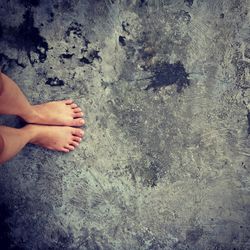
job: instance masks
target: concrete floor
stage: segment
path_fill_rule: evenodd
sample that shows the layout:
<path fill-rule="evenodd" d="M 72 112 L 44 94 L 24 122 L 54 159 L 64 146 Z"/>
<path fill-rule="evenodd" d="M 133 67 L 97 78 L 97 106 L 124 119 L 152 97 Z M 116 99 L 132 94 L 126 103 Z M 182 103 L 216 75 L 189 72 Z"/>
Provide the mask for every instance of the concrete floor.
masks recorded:
<path fill-rule="evenodd" d="M 29 145 L 13 159 L 0 167 L 0 237 L 1 249 L 129 249 L 222 249 L 250 249 L 250 179 L 249 175 L 250 93 L 250 2 L 246 0 L 67 0 L 41 1 L 37 0 L 10 0 L 0 2 L 0 64 L 3 71 L 16 81 L 33 104 L 72 97 L 86 112 L 86 138 L 77 150 L 68 154 L 57 153 Z M 19 127 L 23 124 L 17 117 L 1 116 L 1 124 Z"/>

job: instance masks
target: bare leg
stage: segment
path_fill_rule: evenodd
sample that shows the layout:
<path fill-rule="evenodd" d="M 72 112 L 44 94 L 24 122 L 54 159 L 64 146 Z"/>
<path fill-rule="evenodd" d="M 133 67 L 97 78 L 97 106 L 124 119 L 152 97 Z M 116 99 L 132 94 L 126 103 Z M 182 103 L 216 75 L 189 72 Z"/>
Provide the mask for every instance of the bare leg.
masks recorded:
<path fill-rule="evenodd" d="M 0 126 L 0 164 L 5 162 L 17 154 L 27 143 L 31 143 L 39 145 L 52 150 L 60 151 L 64 152 L 68 152 L 78 146 L 84 133 L 80 128 L 54 126 L 32 125 L 28 125 L 20 129 L 18 129 L 2 126 Z"/>
<path fill-rule="evenodd" d="M 47 103 L 39 105 L 31 105 L 26 98 L 14 81 L 10 79 L 6 74 L 0 73 L 0 114 L 8 114 L 17 115 L 21 117 L 29 123 L 53 125 L 77 126 L 81 126 L 84 124 L 83 115 L 80 108 L 71 100 L 57 101 Z"/>
<path fill-rule="evenodd" d="M 4 141 L 2 136 L 0 134 L 0 156 L 2 154 L 4 147 Z"/>

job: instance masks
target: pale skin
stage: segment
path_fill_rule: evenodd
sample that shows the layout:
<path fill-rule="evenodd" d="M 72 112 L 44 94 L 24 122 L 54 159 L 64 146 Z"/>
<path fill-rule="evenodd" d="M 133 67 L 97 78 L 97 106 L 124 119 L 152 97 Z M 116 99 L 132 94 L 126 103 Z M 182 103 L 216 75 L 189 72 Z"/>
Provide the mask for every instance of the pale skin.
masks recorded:
<path fill-rule="evenodd" d="M 28 143 L 39 145 L 48 149 L 64 152 L 69 152 L 75 149 L 79 144 L 83 138 L 84 132 L 80 127 L 85 124 L 82 110 L 71 99 L 67 100 L 49 102 L 44 104 L 35 105 L 31 105 L 16 83 L 6 75 L 0 72 L 0 114 L 16 115 L 24 119 L 28 124 L 22 128 L 18 129 L 4 126 L 0 126 L 0 164 L 4 163 L 16 155 Z"/>

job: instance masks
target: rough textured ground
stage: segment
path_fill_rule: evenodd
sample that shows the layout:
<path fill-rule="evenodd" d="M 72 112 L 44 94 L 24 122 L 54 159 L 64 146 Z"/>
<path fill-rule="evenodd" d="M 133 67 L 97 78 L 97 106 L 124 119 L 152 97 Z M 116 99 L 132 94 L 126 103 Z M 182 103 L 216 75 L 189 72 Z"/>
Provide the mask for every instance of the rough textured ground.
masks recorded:
<path fill-rule="evenodd" d="M 86 111 L 86 139 L 75 152 L 67 154 L 56 153 L 33 146 L 28 146 L 13 159 L 0 167 L 0 242 L 3 249 L 169 249 L 250 249 L 250 183 L 249 174 L 250 140 L 250 4 L 248 0 L 70 0 L 61 1 L 12 0 L 0 2 L 0 62 L 2 70 L 17 82 L 32 103 L 39 103 L 71 97 Z M 22 122 L 15 117 L 1 116 L 1 123 L 13 126 L 22 126 Z"/>

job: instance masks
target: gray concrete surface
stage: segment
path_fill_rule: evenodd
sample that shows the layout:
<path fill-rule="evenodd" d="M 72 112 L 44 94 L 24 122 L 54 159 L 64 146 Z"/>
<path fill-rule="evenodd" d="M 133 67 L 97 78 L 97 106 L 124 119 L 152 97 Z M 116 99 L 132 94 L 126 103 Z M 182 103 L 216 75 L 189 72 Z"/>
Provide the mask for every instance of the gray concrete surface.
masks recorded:
<path fill-rule="evenodd" d="M 209 249 L 250 249 L 250 199 L 249 195 L 250 185 L 249 173 L 250 95 L 250 2 L 245 0 L 75 0 L 69 1 L 10 0 L 0 2 L 0 61 L 2 70 L 15 80 L 33 104 L 71 97 L 86 111 L 86 139 L 76 151 L 65 155 L 29 145 L 13 159 L 0 167 L 0 242 L 7 249 Z M 22 122 L 15 117 L 1 115 L 1 125 L 22 126 Z"/>

